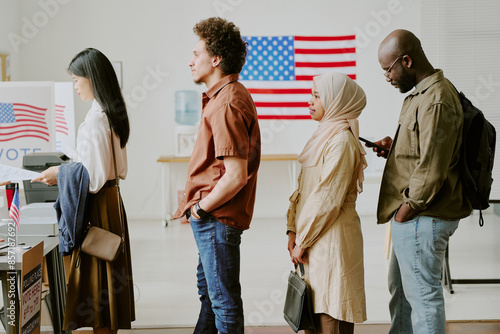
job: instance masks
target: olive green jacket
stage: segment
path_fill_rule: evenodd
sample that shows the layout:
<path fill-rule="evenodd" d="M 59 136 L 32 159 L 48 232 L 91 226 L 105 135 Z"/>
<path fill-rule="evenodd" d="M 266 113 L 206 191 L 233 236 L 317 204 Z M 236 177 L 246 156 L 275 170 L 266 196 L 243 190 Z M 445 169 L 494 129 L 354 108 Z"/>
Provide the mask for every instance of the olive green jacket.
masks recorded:
<path fill-rule="evenodd" d="M 457 220 L 470 215 L 472 208 L 463 191 L 459 170 L 460 147 L 462 140 L 463 112 L 458 95 L 454 87 L 444 76 L 441 69 L 422 81 L 411 94 L 406 97 L 399 118 L 397 131 L 385 166 L 378 203 L 377 216 L 379 224 L 388 222 L 402 203 L 406 203 L 412 208 L 420 211 L 419 215 L 428 216 L 448 220 Z"/>

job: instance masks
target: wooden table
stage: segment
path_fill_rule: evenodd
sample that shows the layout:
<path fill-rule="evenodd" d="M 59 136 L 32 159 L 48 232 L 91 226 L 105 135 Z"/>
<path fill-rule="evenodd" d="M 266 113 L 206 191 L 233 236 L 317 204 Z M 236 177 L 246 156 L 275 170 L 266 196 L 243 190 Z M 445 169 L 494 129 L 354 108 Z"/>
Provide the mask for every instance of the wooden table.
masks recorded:
<path fill-rule="evenodd" d="M 156 161 L 161 164 L 162 171 L 161 172 L 161 182 L 162 204 L 163 223 L 166 227 L 172 216 L 170 204 L 171 198 L 170 179 L 171 181 L 171 171 L 170 167 L 172 163 L 187 163 L 190 161 L 190 157 L 160 156 Z M 289 181 L 291 192 L 295 191 L 298 173 L 297 175 L 297 154 L 269 154 L 261 156 L 261 162 L 284 161 L 288 162 Z"/>

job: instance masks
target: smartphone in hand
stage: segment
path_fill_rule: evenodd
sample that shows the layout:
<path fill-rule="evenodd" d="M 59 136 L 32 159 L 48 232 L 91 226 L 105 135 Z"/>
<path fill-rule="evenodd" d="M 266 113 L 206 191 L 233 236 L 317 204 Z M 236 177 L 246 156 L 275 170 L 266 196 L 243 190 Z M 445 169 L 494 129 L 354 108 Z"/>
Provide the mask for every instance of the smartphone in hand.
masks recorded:
<path fill-rule="evenodd" d="M 382 156 L 386 158 L 387 158 L 389 151 L 388 149 L 380 145 L 374 143 L 362 137 L 359 137 L 359 140 L 363 142 L 369 147 L 376 147 L 378 150 L 378 152 L 383 151 L 385 152 Z"/>

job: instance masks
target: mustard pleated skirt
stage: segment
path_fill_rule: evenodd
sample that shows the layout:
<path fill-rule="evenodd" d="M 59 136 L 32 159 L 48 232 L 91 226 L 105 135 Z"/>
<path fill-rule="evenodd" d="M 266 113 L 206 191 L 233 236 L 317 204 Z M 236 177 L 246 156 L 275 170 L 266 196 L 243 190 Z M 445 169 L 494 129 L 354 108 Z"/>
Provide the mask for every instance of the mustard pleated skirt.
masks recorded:
<path fill-rule="evenodd" d="M 88 327 L 97 328 L 106 327 L 114 330 L 131 328 L 131 322 L 135 320 L 134 292 L 130 251 L 130 246 L 126 216 L 123 204 L 120 198 L 125 230 L 125 250 L 119 254 L 114 262 L 103 261 L 79 251 L 79 247 L 73 251 L 67 293 L 66 305 L 63 326 L 63 330 L 72 330 L 82 327 Z M 122 229 L 119 217 L 117 188 L 106 184 L 97 194 L 89 194 L 87 199 L 90 203 L 90 220 L 92 225 L 101 227 L 118 235 L 122 235 Z"/>

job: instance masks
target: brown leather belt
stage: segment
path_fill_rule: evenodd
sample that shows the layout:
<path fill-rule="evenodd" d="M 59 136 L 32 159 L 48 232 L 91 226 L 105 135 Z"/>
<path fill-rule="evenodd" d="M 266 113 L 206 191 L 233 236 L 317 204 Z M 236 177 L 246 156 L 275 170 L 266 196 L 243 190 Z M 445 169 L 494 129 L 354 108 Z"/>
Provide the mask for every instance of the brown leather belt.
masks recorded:
<path fill-rule="evenodd" d="M 117 185 L 117 183 L 116 179 L 112 179 L 114 180 L 108 180 L 104 185 L 104 187 L 112 187 Z"/>

